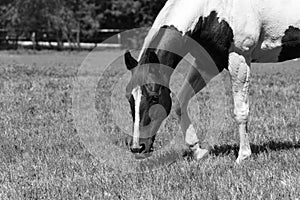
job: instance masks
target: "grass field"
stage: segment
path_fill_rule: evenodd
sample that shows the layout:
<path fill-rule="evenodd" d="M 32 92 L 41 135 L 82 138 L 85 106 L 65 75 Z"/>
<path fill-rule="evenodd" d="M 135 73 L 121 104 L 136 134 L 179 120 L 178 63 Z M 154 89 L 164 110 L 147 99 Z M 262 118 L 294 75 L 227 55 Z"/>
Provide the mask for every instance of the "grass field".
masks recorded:
<path fill-rule="evenodd" d="M 130 74 L 125 69 L 120 59 L 113 62 L 111 68 L 106 68 L 105 64 L 119 57 L 121 51 L 99 51 L 94 56 L 94 64 L 85 71 L 81 64 L 87 56 L 87 52 L 74 53 L 62 52 L 0 52 L 0 199 L 178 199 L 300 199 L 300 62 L 296 61 L 273 65 L 253 65 L 252 82 L 250 91 L 251 97 L 250 137 L 253 155 L 240 165 L 235 164 L 239 141 L 236 125 L 231 115 L 232 104 L 228 74 L 225 72 L 192 100 L 189 109 L 200 138 L 207 140 L 216 147 L 206 159 L 196 162 L 186 157 L 172 157 L 165 148 L 171 145 L 181 148 L 180 143 L 182 139 L 174 112 L 173 111 L 161 128 L 155 146 L 156 152 L 163 152 L 161 160 L 157 154 L 157 161 L 151 171 L 144 170 L 134 173 L 136 168 L 142 161 L 134 160 L 127 151 L 122 140 L 131 127 L 129 113 L 129 106 L 123 96 L 125 86 Z M 76 85 L 89 93 L 90 81 L 98 78 L 94 71 L 103 72 L 95 88 L 95 98 L 91 100 L 92 106 L 88 98 L 82 105 L 95 108 L 96 118 L 84 112 L 87 116 L 74 113 L 74 103 L 79 94 L 73 91 Z M 88 140 L 81 139 L 83 135 L 88 135 L 81 126 L 92 125 L 94 119 L 102 131 L 95 129 L 92 134 L 105 134 L 106 141 Z M 172 91 L 178 91 L 182 77 L 175 75 L 172 82 Z M 166 165 L 163 161 L 168 160 L 168 155 L 176 162 Z M 105 150 L 95 146 L 98 142 L 105 143 Z M 185 62 L 179 68 L 179 72 L 184 73 Z M 79 117 L 83 124 L 77 123 Z M 93 144 L 95 149 L 86 145 Z M 78 102 L 86 99 L 80 98 Z"/>

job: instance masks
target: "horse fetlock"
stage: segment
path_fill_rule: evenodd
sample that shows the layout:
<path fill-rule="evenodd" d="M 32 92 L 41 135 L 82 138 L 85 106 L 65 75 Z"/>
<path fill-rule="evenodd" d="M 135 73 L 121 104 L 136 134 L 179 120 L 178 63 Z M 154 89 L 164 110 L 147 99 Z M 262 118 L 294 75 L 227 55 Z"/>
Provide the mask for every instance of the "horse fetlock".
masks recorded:
<path fill-rule="evenodd" d="M 189 149 L 192 151 L 193 159 L 198 160 L 205 158 L 209 153 L 209 149 L 205 149 L 200 147 L 199 142 L 197 142 L 197 143 L 193 145 L 189 145 Z"/>
<path fill-rule="evenodd" d="M 234 116 L 235 120 L 239 123 L 237 124 L 242 124 L 247 123 L 249 115 L 249 110 L 245 109 L 244 111 L 238 110 L 240 111 L 235 110 L 234 112 Z"/>
<path fill-rule="evenodd" d="M 199 142 L 197 142 L 193 144 L 192 145 L 187 143 L 187 145 L 191 151 L 195 151 L 200 148 Z"/>
<path fill-rule="evenodd" d="M 235 115 L 235 119 L 238 124 L 246 124 L 248 121 L 248 115 Z"/>

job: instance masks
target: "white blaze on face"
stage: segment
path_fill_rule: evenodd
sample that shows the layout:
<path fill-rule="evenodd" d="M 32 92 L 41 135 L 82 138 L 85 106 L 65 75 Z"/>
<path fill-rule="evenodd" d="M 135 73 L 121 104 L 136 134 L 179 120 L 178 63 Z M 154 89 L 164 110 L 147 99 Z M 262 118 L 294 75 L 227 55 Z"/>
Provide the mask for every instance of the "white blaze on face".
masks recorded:
<path fill-rule="evenodd" d="M 133 148 L 138 148 L 140 147 L 139 142 L 139 138 L 140 134 L 139 130 L 140 116 L 140 105 L 141 101 L 142 93 L 140 86 L 137 87 L 132 90 L 132 94 L 134 99 L 135 107 L 135 111 L 134 116 L 135 114 L 135 119 L 133 127 Z"/>

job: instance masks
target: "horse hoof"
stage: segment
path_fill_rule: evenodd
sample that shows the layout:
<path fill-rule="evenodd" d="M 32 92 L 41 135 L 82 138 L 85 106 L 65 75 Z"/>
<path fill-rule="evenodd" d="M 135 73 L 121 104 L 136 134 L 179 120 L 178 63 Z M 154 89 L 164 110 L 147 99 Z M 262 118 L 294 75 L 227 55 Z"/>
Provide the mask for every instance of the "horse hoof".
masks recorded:
<path fill-rule="evenodd" d="M 193 156 L 195 160 L 199 160 L 204 158 L 208 156 L 209 155 L 209 151 L 210 150 L 204 149 L 199 148 L 193 152 Z"/>
<path fill-rule="evenodd" d="M 247 152 L 242 153 L 244 154 L 239 154 L 238 159 L 237 157 L 236 162 L 237 164 L 241 164 L 242 162 L 243 161 L 251 156 L 251 151 L 247 151 Z"/>

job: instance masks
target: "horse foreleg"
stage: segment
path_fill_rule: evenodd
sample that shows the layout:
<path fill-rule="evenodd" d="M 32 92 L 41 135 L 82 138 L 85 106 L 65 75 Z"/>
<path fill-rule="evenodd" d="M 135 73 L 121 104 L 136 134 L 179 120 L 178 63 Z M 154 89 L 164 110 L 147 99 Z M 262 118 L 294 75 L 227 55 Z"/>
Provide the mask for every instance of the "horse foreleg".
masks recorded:
<path fill-rule="evenodd" d="M 197 160 L 202 158 L 208 154 L 209 153 L 209 149 L 201 148 L 199 144 L 199 140 L 197 136 L 196 131 L 190 120 L 187 109 L 190 99 L 202 89 L 206 86 L 207 81 L 209 80 L 217 74 L 211 75 L 211 78 L 207 78 L 208 76 L 205 77 L 206 79 L 203 78 L 203 74 L 201 72 L 201 75 L 197 68 L 192 67 L 188 74 L 180 91 L 178 97 L 178 101 L 176 105 L 176 112 L 179 118 L 182 132 L 183 132 L 185 140 L 185 142 L 193 152 L 193 157 Z M 197 66 L 197 64 L 195 61 L 195 65 Z"/>
<path fill-rule="evenodd" d="M 240 145 L 238 157 L 236 162 L 239 163 L 251 155 L 251 151 L 249 142 L 247 126 L 249 113 L 249 90 L 250 68 L 250 59 L 248 59 L 243 56 L 236 53 L 231 53 L 229 59 L 229 71 L 231 76 L 232 88 L 234 104 L 234 117 L 238 124 L 239 129 L 240 141 Z"/>

